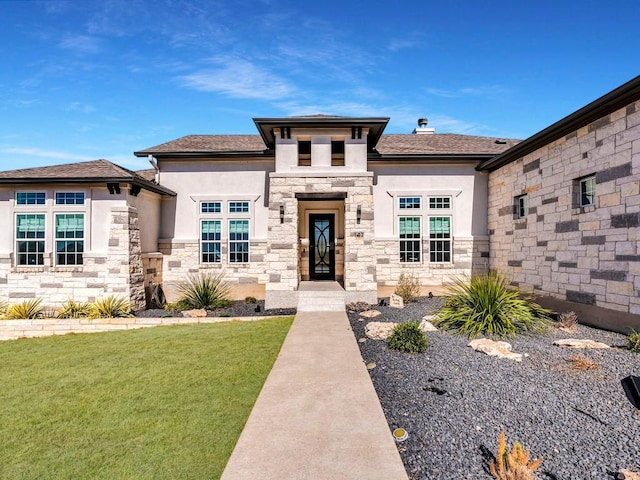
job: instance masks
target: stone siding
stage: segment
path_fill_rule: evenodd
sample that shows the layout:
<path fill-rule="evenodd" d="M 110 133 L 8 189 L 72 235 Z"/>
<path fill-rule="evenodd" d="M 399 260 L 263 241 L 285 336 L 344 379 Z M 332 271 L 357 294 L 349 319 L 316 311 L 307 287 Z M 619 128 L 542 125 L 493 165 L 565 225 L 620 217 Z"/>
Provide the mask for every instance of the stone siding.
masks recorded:
<path fill-rule="evenodd" d="M 58 307 L 69 299 L 79 302 L 93 302 L 100 298 L 111 295 L 127 298 L 135 310 L 145 308 L 144 292 L 137 212 L 133 207 L 112 208 L 110 219 L 110 235 L 106 254 L 88 252 L 83 255 L 83 265 L 75 266 L 55 266 L 52 254 L 45 254 L 44 266 L 33 267 L 15 267 L 13 254 L 0 259 L 0 281 L 9 303 L 17 303 L 28 299 L 41 298 L 43 306 L 54 309 Z"/>
<path fill-rule="evenodd" d="M 491 173 L 489 177 L 489 201 L 490 267 L 508 274 L 515 285 L 538 294 L 640 315 L 640 101 L 612 113 Z M 594 206 L 576 207 L 577 179 L 595 174 L 596 197 Z M 527 194 L 528 212 L 524 219 L 514 219 L 514 196 Z"/>

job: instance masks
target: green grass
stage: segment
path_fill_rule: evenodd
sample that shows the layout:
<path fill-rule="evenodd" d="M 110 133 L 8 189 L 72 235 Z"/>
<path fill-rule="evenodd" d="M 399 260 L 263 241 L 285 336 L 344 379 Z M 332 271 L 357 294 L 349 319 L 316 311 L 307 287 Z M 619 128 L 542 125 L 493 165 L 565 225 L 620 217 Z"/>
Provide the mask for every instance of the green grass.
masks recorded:
<path fill-rule="evenodd" d="M 291 324 L 292 317 L 257 321 L 150 328 L 123 332 L 89 334 L 0 342 L 0 478 L 5 479 L 214 479 L 220 476 Z"/>

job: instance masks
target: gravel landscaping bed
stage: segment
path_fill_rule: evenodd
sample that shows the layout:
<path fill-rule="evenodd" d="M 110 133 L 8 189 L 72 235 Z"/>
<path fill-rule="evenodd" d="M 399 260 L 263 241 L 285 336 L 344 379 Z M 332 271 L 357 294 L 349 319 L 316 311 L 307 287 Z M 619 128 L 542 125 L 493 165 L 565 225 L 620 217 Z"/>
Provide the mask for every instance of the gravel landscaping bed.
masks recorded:
<path fill-rule="evenodd" d="M 229 306 L 207 312 L 207 317 L 237 317 L 260 316 L 284 316 L 295 315 L 297 309 L 273 309 L 265 310 L 264 300 L 259 300 L 255 303 L 247 303 L 243 301 L 233 301 Z M 162 309 L 147 309 L 136 313 L 136 317 L 157 318 L 176 316 L 182 316 L 181 312 L 173 311 L 169 311 Z"/>
<path fill-rule="evenodd" d="M 625 336 L 579 325 L 575 333 L 569 333 L 553 328 L 545 336 L 520 336 L 510 339 L 514 352 L 528 354 L 521 362 L 487 356 L 468 347 L 468 339 L 443 332 L 428 332 L 430 346 L 424 354 L 406 354 L 390 350 L 384 341 L 367 340 L 359 344 L 363 361 L 376 363 L 370 374 L 391 430 L 402 426 L 410 436 L 397 446 L 411 479 L 490 479 L 488 465 L 495 452 L 499 432 L 506 431 L 508 446 L 517 440 L 530 450 L 532 458 L 543 457 L 543 462 L 537 474 L 540 479 L 611 480 L 621 467 L 640 472 L 640 414 L 626 398 L 619 380 L 630 375 L 640 375 L 640 356 L 622 348 L 599 350 L 568 349 L 551 345 L 554 340 L 564 338 L 587 338 L 620 347 L 625 345 Z M 435 312 L 443 304 L 440 298 L 422 298 L 402 309 L 371 307 L 383 313 L 374 319 L 363 319 L 354 311 L 348 314 L 356 339 L 364 338 L 364 326 L 370 321 L 402 322 L 411 320 L 420 321 L 425 314 Z M 577 371 L 571 368 L 569 358 L 580 353 L 597 364 L 595 370 Z"/>

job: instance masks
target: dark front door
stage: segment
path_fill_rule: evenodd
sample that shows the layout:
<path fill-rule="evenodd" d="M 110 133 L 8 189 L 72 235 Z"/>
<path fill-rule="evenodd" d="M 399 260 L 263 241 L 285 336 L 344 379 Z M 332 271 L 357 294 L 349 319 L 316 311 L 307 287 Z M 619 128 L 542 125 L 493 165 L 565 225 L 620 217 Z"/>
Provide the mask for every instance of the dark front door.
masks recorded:
<path fill-rule="evenodd" d="M 309 214 L 309 226 L 310 252 L 309 259 L 310 263 L 309 268 L 311 280 L 335 280 L 335 255 L 334 214 Z"/>

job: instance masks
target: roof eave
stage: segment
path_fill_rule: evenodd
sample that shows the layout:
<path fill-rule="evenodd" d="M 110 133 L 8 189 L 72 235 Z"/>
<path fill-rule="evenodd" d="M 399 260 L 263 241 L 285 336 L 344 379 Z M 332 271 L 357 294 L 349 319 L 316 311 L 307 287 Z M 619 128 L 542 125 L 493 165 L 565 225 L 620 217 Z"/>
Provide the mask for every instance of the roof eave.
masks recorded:
<path fill-rule="evenodd" d="M 605 116 L 640 99 L 640 75 L 601 97 L 516 145 L 503 153 L 479 165 L 478 169 L 493 171 L 524 156 Z"/>
<path fill-rule="evenodd" d="M 497 155 L 493 154 L 458 154 L 452 153 L 430 154 L 375 154 L 375 153 L 368 156 L 368 161 L 397 161 L 402 160 L 417 161 L 422 160 L 430 162 L 449 162 L 457 160 L 462 161 L 466 161 L 481 162 L 489 160 Z"/>
<path fill-rule="evenodd" d="M 227 151 L 223 152 L 217 151 L 170 152 L 162 151 L 142 151 L 134 152 L 134 155 L 138 157 L 147 157 L 151 155 L 156 158 L 205 158 L 246 157 L 261 157 L 270 158 L 274 156 L 273 150 L 270 150 L 255 151 Z"/>
<path fill-rule="evenodd" d="M 12 185 L 21 184 L 49 184 L 53 183 L 60 184 L 85 184 L 108 183 L 129 183 L 140 187 L 151 192 L 166 196 L 177 196 L 176 192 L 155 183 L 143 179 L 131 177 L 67 177 L 45 178 L 33 178 L 16 177 L 12 178 L 4 178 L 0 179 L 0 184 L 8 184 Z"/>

